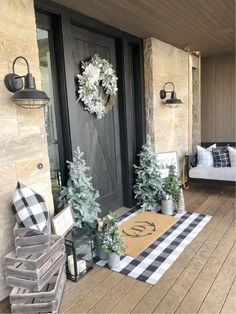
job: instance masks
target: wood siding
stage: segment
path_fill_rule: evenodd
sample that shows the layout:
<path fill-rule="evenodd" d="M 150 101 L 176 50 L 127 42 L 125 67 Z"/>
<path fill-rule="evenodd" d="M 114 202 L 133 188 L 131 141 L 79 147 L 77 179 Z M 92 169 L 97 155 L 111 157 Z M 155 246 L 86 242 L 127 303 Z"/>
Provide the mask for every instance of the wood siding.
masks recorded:
<path fill-rule="evenodd" d="M 202 98 L 201 102 L 202 104 L 201 112 L 202 122 L 201 128 L 202 132 L 202 142 L 235 142 L 235 58 L 233 54 L 228 54 L 224 55 L 205 58 L 202 59 L 202 76 L 201 80 Z"/>
<path fill-rule="evenodd" d="M 182 49 L 187 46 L 192 50 L 197 50 L 201 51 L 202 55 L 211 55 L 223 53 L 229 53 L 234 50 L 235 30 L 234 32 L 235 18 L 235 0 L 191 0 L 187 1 L 167 0 L 108 0 L 91 0 L 87 1 L 81 0 L 53 0 L 53 1 L 101 21 L 107 24 L 142 38 L 154 37 Z"/>

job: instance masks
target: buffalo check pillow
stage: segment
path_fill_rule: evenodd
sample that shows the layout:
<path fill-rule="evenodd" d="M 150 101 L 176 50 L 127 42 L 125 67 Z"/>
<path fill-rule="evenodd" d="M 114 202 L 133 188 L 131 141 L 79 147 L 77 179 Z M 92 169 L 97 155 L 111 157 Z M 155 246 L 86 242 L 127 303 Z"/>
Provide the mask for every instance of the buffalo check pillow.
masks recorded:
<path fill-rule="evenodd" d="M 25 227 L 32 229 L 41 231 L 45 228 L 47 224 L 48 214 L 48 210 L 45 203 L 44 198 L 40 195 L 27 186 L 19 182 L 18 181 L 16 189 L 13 196 L 13 202 L 12 206 L 15 217 L 17 221 Z"/>
<path fill-rule="evenodd" d="M 197 167 L 213 167 L 213 160 L 212 149 L 215 148 L 216 148 L 216 144 L 214 144 L 208 147 L 209 148 L 204 148 L 198 145 L 197 146 Z"/>
<path fill-rule="evenodd" d="M 231 166 L 230 162 L 230 158 L 229 153 L 228 146 L 224 146 L 226 147 L 217 148 L 213 148 L 212 150 L 214 165 L 214 167 L 218 168 L 223 167 L 229 167 Z"/>

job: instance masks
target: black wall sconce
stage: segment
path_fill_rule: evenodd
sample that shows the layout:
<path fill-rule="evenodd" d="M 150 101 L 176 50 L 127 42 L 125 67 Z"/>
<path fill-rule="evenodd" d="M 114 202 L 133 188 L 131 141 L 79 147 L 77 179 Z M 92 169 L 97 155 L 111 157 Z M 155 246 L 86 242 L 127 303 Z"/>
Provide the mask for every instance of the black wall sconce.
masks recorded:
<path fill-rule="evenodd" d="M 35 79 L 30 72 L 29 67 L 29 63 L 24 57 L 20 56 L 14 60 L 13 65 L 13 73 L 10 73 L 5 76 L 4 81 L 5 85 L 8 90 L 14 94 L 11 100 L 15 104 L 23 108 L 28 109 L 38 109 L 44 106 L 48 103 L 50 99 L 45 92 L 36 89 Z M 15 72 L 15 64 L 18 59 L 23 59 L 27 66 L 27 74 L 22 76 L 17 75 Z M 22 77 L 24 79 L 24 83 L 23 81 Z"/>
<path fill-rule="evenodd" d="M 165 100 L 167 93 L 171 93 L 171 97 L 170 98 L 166 100 L 164 104 L 169 106 L 170 107 L 177 107 L 184 103 L 182 103 L 181 99 L 177 99 L 177 96 L 175 91 L 175 87 L 173 83 L 171 82 L 167 82 L 163 87 L 162 91 L 161 89 L 160 92 L 160 98 Z M 172 90 L 169 90 L 169 91 L 165 89 L 167 84 L 171 84 L 172 86 Z"/>

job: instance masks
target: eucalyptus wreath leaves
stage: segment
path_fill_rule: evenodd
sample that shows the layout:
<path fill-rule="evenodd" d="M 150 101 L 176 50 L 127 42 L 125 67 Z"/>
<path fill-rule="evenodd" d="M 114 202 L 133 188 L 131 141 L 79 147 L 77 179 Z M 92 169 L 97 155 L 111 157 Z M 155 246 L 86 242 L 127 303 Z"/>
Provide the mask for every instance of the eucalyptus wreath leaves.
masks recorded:
<path fill-rule="evenodd" d="M 117 77 L 113 68 L 112 64 L 105 59 L 100 58 L 97 54 L 92 57 L 90 61 L 81 63 L 82 73 L 77 75 L 79 85 L 78 92 L 79 96 L 77 101 L 83 101 L 84 109 L 96 115 L 97 119 L 101 119 L 111 108 L 118 90 L 117 85 Z"/>

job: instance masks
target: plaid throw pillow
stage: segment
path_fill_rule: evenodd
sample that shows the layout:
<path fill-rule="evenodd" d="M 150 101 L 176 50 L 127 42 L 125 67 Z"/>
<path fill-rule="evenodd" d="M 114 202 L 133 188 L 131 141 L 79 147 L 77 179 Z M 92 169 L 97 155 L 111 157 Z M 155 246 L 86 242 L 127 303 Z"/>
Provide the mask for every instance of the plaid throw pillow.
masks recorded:
<path fill-rule="evenodd" d="M 216 148 L 216 144 L 212 145 L 207 148 L 203 148 L 202 146 L 197 145 L 197 158 L 198 162 L 197 163 L 197 167 L 213 167 L 213 162 L 212 149 L 215 148 Z"/>
<path fill-rule="evenodd" d="M 46 227 L 48 216 L 48 211 L 44 200 L 42 196 L 37 193 L 30 188 L 19 182 L 18 181 L 16 189 L 13 196 L 13 202 L 12 206 L 15 217 L 18 222 L 28 228 L 41 231 Z"/>
<path fill-rule="evenodd" d="M 218 168 L 223 167 L 229 167 L 231 166 L 230 161 L 229 153 L 228 148 L 228 146 L 224 146 L 226 147 L 218 148 L 213 148 L 212 150 L 214 165 L 214 167 Z"/>

